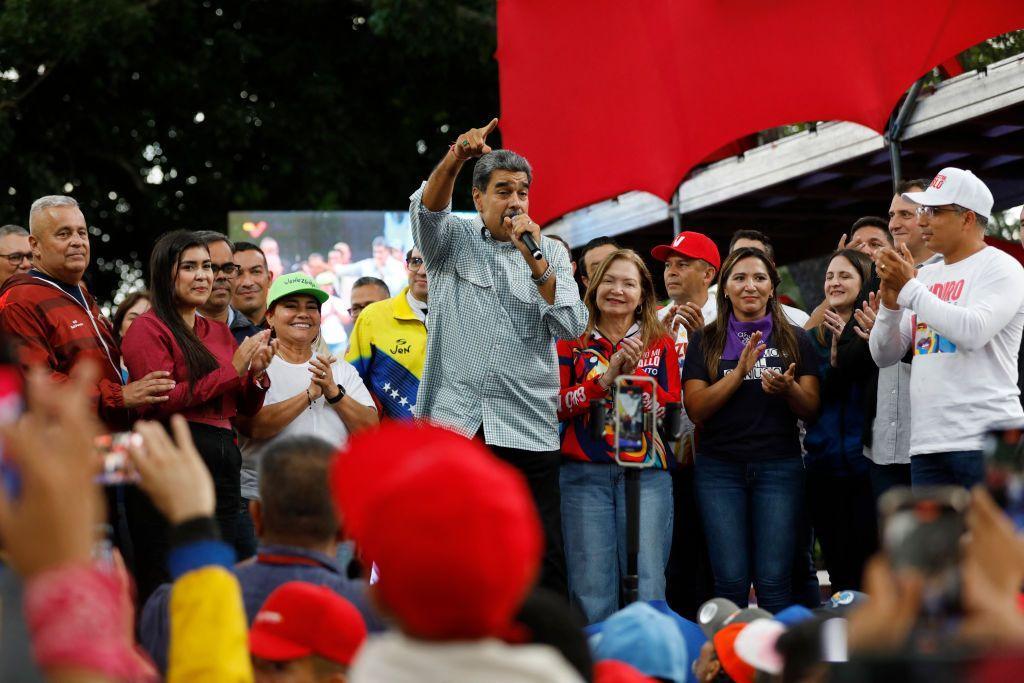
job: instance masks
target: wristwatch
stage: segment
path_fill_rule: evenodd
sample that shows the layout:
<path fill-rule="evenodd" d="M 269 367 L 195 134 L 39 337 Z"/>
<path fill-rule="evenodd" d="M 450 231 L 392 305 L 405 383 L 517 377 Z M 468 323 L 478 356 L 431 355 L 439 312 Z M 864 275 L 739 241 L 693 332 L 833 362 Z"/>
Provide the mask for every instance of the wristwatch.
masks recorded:
<path fill-rule="evenodd" d="M 342 385 L 338 384 L 337 386 L 339 391 L 337 395 L 333 399 L 325 397 L 326 402 L 333 405 L 337 403 L 343 399 L 347 393 L 345 389 Z"/>
<path fill-rule="evenodd" d="M 544 284 L 554 273 L 554 269 L 549 263 L 545 271 L 538 277 L 533 277 L 531 274 L 531 277 L 534 283 L 539 286 Z"/>

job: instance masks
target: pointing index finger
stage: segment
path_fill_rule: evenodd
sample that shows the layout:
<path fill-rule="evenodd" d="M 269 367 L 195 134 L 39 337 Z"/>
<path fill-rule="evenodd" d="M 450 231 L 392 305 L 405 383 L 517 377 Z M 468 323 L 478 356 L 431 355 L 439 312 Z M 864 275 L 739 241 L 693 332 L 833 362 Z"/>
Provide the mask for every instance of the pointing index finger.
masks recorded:
<path fill-rule="evenodd" d="M 484 139 L 488 135 L 497 127 L 499 120 L 498 118 L 493 118 L 482 131 L 482 136 Z"/>

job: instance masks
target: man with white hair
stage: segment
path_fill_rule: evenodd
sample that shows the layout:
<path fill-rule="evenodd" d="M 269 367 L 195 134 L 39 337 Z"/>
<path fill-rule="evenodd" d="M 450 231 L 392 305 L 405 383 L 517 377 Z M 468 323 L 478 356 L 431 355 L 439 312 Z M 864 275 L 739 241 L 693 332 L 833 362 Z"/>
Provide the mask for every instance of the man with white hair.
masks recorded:
<path fill-rule="evenodd" d="M 27 272 L 14 275 L 0 287 L 0 329 L 13 341 L 23 367 L 45 367 L 57 381 L 64 381 L 78 363 L 88 360 L 98 363 L 100 374 L 94 395 L 99 416 L 112 430 L 124 430 L 130 425 L 130 409 L 143 405 L 167 400 L 166 394 L 175 386 L 167 371 L 153 372 L 126 385 L 122 384 L 119 352 L 112 333 L 112 327 L 82 283 L 90 258 L 88 227 L 76 200 L 68 196 L 52 195 L 37 199 L 31 207 L 29 223 L 33 268 Z"/>
<path fill-rule="evenodd" d="M 925 266 L 915 273 L 915 262 L 907 245 L 883 249 L 874 257 L 881 282 L 881 305 L 868 342 L 873 358 L 881 368 L 897 363 L 909 349 L 912 353 L 910 454 L 912 485 L 961 485 L 969 488 L 984 478 L 982 450 L 986 430 L 994 423 L 1024 418 L 1017 383 L 1017 359 L 1024 327 L 1024 269 L 1011 256 L 984 243 L 984 233 L 995 203 L 988 187 L 970 171 L 949 167 L 939 172 L 925 191 L 904 193 L 903 198 L 918 205 L 917 220 L 928 248 L 942 256 L 943 262 Z"/>

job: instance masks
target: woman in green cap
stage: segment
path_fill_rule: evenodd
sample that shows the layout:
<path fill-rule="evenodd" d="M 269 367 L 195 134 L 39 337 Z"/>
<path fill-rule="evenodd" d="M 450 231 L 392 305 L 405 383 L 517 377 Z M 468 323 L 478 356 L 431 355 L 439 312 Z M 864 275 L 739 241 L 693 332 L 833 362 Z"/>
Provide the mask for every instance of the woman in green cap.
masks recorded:
<path fill-rule="evenodd" d="M 266 320 L 272 329 L 277 352 L 266 369 L 272 383 L 262 408 L 256 415 L 235 421 L 239 432 L 245 436 L 242 440 L 243 463 L 241 481 L 243 499 L 258 499 L 257 476 L 259 454 L 268 441 L 282 435 L 316 435 L 338 448 L 346 442 L 349 434 L 379 424 L 377 409 L 355 368 L 344 360 L 334 357 L 320 344 L 321 308 L 329 296 L 309 275 L 298 271 L 275 278 L 269 290 Z"/>

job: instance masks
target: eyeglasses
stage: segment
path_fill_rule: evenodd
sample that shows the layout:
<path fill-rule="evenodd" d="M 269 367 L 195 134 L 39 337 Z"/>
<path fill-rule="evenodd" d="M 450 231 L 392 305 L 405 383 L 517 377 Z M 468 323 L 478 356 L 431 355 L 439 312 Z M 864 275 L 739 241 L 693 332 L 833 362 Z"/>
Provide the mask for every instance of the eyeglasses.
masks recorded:
<path fill-rule="evenodd" d="M 417 257 L 412 257 L 406 261 L 408 266 L 410 270 L 417 270 L 421 268 L 424 264 L 423 258 Z"/>
<path fill-rule="evenodd" d="M 937 213 L 946 212 L 964 213 L 966 210 L 959 207 L 945 207 L 923 206 L 919 206 L 916 210 L 917 216 L 926 216 L 929 218 L 933 218 Z"/>
<path fill-rule="evenodd" d="M 221 272 L 226 277 L 232 277 L 238 274 L 240 270 L 240 267 L 233 263 L 226 263 L 224 264 L 211 264 L 211 268 L 214 276 L 216 277 Z"/>
<path fill-rule="evenodd" d="M 32 261 L 32 256 L 31 252 L 13 252 L 9 254 L 0 254 L 0 258 L 6 258 L 11 265 L 17 267 L 25 260 Z"/>

